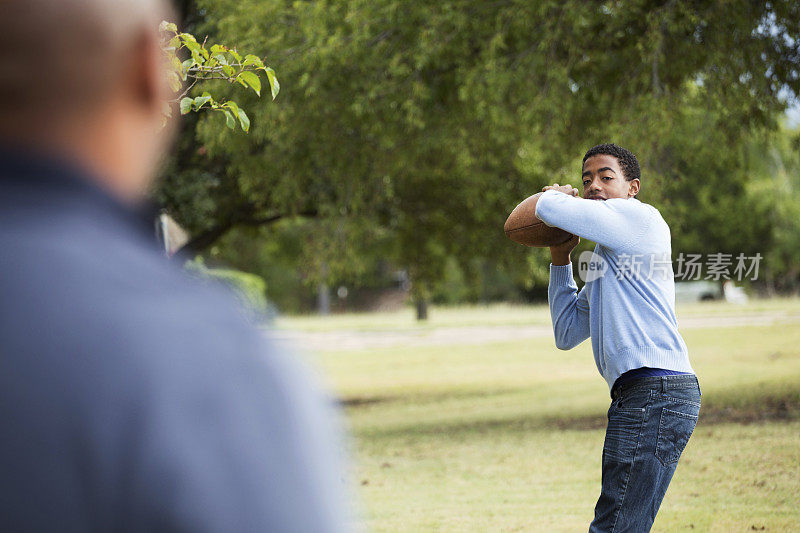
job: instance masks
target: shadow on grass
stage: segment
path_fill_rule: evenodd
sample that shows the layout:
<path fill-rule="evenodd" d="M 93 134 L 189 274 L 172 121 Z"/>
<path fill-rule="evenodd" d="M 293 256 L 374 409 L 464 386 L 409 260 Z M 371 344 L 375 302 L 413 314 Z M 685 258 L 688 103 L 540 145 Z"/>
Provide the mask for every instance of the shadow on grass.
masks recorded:
<path fill-rule="evenodd" d="M 800 419 L 800 389 L 794 392 L 790 391 L 784 394 L 773 394 L 748 398 L 749 401 L 737 401 L 733 403 L 726 403 L 723 399 L 712 396 L 705 401 L 701 411 L 700 422 L 704 425 L 710 425 L 728 423 L 753 424 L 762 422 L 789 421 Z"/>
<path fill-rule="evenodd" d="M 416 420 L 411 423 L 388 427 L 363 428 L 362 434 L 385 437 L 403 436 L 410 437 L 432 437 L 445 435 L 449 438 L 462 438 L 499 433 L 522 433 L 536 431 L 589 431 L 605 429 L 606 423 L 605 405 L 596 413 L 537 413 L 534 406 L 529 414 L 520 416 L 489 418 L 470 418 L 469 406 L 479 405 L 480 399 L 516 393 L 515 388 L 479 391 L 454 391 L 423 394 L 345 398 L 342 403 L 350 413 L 370 406 L 379 409 L 381 405 L 403 402 L 416 405 L 428 405 L 437 421 Z M 780 390 L 750 389 L 743 393 L 736 390 L 727 390 L 704 393 L 699 425 L 704 426 L 724 424 L 755 424 L 769 422 L 787 422 L 800 419 L 800 383 Z M 462 409 L 452 407 L 453 400 L 465 400 L 469 405 Z M 451 417 L 441 420 L 441 413 L 446 409 L 452 413 Z M 445 409 L 444 402 L 451 403 Z"/>
<path fill-rule="evenodd" d="M 371 397 L 352 397 L 340 399 L 338 403 L 343 407 L 347 409 L 362 407 L 379 404 L 383 404 L 399 400 L 402 397 L 392 397 L 388 396 L 384 397 L 376 396 Z"/>
<path fill-rule="evenodd" d="M 348 409 L 354 408 L 369 407 L 394 404 L 421 405 L 427 404 L 432 405 L 455 401 L 464 401 L 471 402 L 504 396 L 530 393 L 530 388 L 508 387 L 506 388 L 480 388 L 416 391 L 403 394 L 393 394 L 369 396 L 348 396 L 340 399 L 339 404 Z M 558 389 L 553 388 L 553 393 Z"/>

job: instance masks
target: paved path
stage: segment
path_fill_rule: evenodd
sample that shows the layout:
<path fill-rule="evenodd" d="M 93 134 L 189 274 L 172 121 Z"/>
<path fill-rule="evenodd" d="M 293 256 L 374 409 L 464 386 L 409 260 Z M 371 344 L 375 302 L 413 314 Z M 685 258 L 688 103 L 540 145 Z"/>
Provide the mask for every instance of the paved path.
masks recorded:
<path fill-rule="evenodd" d="M 292 330 L 274 330 L 272 336 L 282 341 L 286 341 L 305 350 L 316 352 L 349 351 L 395 347 L 440 346 L 467 344 L 481 344 L 514 340 L 549 337 L 553 335 L 551 326 L 537 325 L 499 325 L 493 326 L 438 327 L 403 330 L 343 330 L 320 332 L 311 332 Z M 763 326 L 800 323 L 800 313 L 771 313 L 766 313 L 730 316 L 704 316 L 679 318 L 679 326 L 681 330 L 709 328 Z"/>

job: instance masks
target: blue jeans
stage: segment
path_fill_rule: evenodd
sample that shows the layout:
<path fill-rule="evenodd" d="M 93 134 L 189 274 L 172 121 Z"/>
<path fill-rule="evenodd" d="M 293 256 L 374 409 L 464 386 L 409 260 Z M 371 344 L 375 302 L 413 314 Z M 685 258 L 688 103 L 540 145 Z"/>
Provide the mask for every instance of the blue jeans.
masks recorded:
<path fill-rule="evenodd" d="M 701 395 L 697 378 L 693 375 L 677 375 L 636 379 L 613 389 L 612 402 L 608 412 L 608 426 L 604 444 L 602 464 L 602 491 L 595 508 L 595 517 L 590 527 L 590 533 L 609 532 L 619 533 L 628 532 L 640 533 L 649 531 L 673 475 L 679 459 L 695 427 L 700 409 Z"/>

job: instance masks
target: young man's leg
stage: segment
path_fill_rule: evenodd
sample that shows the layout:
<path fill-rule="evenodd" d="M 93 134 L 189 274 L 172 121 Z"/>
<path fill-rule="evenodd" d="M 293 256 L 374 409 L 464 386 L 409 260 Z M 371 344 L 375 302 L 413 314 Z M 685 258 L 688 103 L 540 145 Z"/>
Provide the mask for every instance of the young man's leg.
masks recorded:
<path fill-rule="evenodd" d="M 590 527 L 590 532 L 633 532 L 637 533 L 649 531 L 674 472 L 679 458 L 695 427 L 700 407 L 700 393 L 695 376 L 670 376 L 668 377 L 644 378 L 628 384 L 612 402 L 608 415 L 609 420 L 603 453 L 602 488 L 595 510 L 595 518 Z"/>

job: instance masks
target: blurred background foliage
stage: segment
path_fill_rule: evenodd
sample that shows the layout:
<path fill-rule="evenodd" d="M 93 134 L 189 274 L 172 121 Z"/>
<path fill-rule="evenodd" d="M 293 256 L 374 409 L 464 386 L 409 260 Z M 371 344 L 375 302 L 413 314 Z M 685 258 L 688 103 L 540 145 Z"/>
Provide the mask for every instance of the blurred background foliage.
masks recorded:
<path fill-rule="evenodd" d="M 200 256 L 264 277 L 269 298 L 286 312 L 312 309 L 320 287 L 372 290 L 409 288 L 422 313 L 428 300 L 446 303 L 529 300 L 546 296 L 549 253 L 513 245 L 501 232 L 506 216 L 520 200 L 553 182 L 578 184 L 582 154 L 595 143 L 615 142 L 636 152 L 642 166 L 641 200 L 658 208 L 672 228 L 673 253 L 760 253 L 765 257 L 756 290 L 797 293 L 800 281 L 800 135 L 785 113 L 800 94 L 800 5 L 795 1 L 538 1 L 262 0 L 183 0 L 181 29 L 265 56 L 283 84 L 275 103 L 248 94 L 236 96 L 251 118 L 250 134 L 226 130 L 222 116 L 189 114 L 183 121 L 176 149 L 154 196 L 193 235 L 182 256 Z M 223 98 L 231 88 L 222 84 L 212 90 Z"/>

